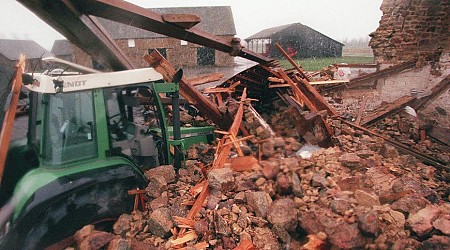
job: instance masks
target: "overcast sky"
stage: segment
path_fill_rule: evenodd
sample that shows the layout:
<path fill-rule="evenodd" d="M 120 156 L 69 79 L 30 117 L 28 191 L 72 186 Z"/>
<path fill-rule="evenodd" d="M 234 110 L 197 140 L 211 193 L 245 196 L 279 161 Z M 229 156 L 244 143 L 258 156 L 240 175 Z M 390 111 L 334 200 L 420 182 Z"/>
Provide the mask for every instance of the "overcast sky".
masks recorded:
<path fill-rule="evenodd" d="M 348 39 L 365 37 L 376 29 L 382 14 L 380 10 L 381 0 L 157 0 L 128 0 L 133 3 L 146 8 L 161 7 L 206 6 L 231 6 L 235 22 L 237 37 L 244 39 L 264 29 L 281 25 L 300 22 L 336 40 L 341 41 Z M 14 0 L 1 0 L 0 15 L 0 38 L 7 39 L 27 39 L 34 40 L 50 51 L 55 39 L 63 39 L 64 37 L 38 18 L 30 11 Z"/>

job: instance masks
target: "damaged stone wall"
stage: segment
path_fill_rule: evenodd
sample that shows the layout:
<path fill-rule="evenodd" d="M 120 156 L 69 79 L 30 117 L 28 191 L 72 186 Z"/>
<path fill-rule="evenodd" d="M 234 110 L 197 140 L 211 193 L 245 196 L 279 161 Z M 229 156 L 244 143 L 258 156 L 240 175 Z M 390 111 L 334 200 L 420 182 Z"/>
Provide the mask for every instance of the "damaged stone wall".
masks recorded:
<path fill-rule="evenodd" d="M 450 62 L 447 58 L 447 62 L 442 64 L 443 67 L 440 72 L 441 76 L 433 76 L 429 73 L 432 70 L 430 64 L 420 69 L 415 68 L 397 75 L 389 77 L 385 79 L 378 80 L 377 85 L 377 90 L 379 94 L 379 98 L 374 100 L 376 103 L 391 102 L 405 95 L 416 95 L 420 96 L 429 94 L 431 88 L 448 75 L 450 74 Z M 424 107 L 424 109 L 418 112 L 419 118 L 429 123 L 443 127 L 449 128 L 450 124 L 450 115 L 448 111 L 450 108 L 450 90 L 448 89 L 434 100 Z"/>
<path fill-rule="evenodd" d="M 369 45 L 373 50 L 376 62 L 381 64 L 386 63 L 394 64 L 403 61 L 407 61 L 418 56 L 422 56 L 436 61 L 442 53 L 448 53 L 450 50 L 450 41 L 449 32 L 450 18 L 448 14 L 450 11 L 450 2 L 439 0 L 384 0 L 380 8 L 383 13 L 378 29 L 370 35 L 372 38 Z"/>
<path fill-rule="evenodd" d="M 370 46 L 373 50 L 375 61 L 381 69 L 416 59 L 416 67 L 377 81 L 375 91 L 369 91 L 373 96 L 365 110 L 369 112 L 385 102 L 391 102 L 405 95 L 426 95 L 429 90 L 443 79 L 450 74 L 450 34 L 449 30 L 450 22 L 450 2 L 438 0 L 384 0 L 380 8 L 383 13 L 378 29 L 371 34 Z M 449 127 L 450 117 L 446 110 L 450 110 L 450 91 L 446 90 L 440 96 L 421 111 L 419 116 L 423 119 L 439 124 L 444 127 Z M 360 106 L 362 99 L 360 95 L 359 101 L 344 106 Z M 343 96 L 351 95 L 350 91 L 344 91 Z M 353 113 L 357 112 L 353 108 Z"/>

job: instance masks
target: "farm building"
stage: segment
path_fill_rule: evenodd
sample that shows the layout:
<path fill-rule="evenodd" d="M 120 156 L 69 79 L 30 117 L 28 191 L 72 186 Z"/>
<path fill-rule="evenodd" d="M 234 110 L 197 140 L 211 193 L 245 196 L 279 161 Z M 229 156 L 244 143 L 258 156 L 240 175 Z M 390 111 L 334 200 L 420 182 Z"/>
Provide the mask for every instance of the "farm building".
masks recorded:
<path fill-rule="evenodd" d="M 39 60 L 43 57 L 51 56 L 53 55 L 44 48 L 34 41 L 30 40 L 0 39 L 0 65 L 6 68 L 13 69 L 15 66 L 21 54 L 25 55 L 27 59 L 26 69 L 27 71 L 34 70 L 39 70 L 43 68 L 44 64 Z"/>
<path fill-rule="evenodd" d="M 280 55 L 279 51 L 275 48 L 275 43 L 279 43 L 288 53 L 292 57 L 306 58 L 317 57 L 338 57 L 342 56 L 342 52 L 343 44 L 307 26 L 300 23 L 295 23 L 269 28 L 261 31 L 245 39 L 249 49 L 255 52 L 258 52 L 270 57 L 279 57 Z"/>
<path fill-rule="evenodd" d="M 72 44 L 67 40 L 61 39 L 63 40 L 56 40 L 53 45 L 51 51 L 52 55 L 53 53 L 55 57 L 68 61 L 72 61 L 73 49 Z"/>
<path fill-rule="evenodd" d="M 211 65 L 220 66 L 232 66 L 234 62 L 233 57 L 226 53 L 174 38 L 130 26 L 101 18 L 98 18 L 102 25 L 136 67 L 148 67 L 143 57 L 153 50 L 156 49 L 176 67 L 183 66 Z M 231 7 L 227 6 L 210 6 L 206 7 L 188 7 L 166 8 L 155 8 L 151 10 L 160 14 L 193 14 L 199 16 L 202 21 L 194 27 L 199 29 L 227 39 L 233 38 L 236 33 Z M 94 60 L 80 49 L 73 46 L 72 61 L 85 66 L 94 67 L 98 66 L 95 60 Z"/>

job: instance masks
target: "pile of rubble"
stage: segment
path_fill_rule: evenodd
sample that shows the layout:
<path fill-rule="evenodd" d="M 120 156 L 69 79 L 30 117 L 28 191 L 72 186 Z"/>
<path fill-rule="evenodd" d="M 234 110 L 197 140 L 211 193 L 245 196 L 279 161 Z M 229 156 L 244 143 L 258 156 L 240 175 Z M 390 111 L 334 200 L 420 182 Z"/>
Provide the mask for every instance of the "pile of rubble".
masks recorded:
<path fill-rule="evenodd" d="M 111 233 L 98 231 L 89 225 L 74 235 L 79 248 L 134 249 L 343 249 L 357 248 L 378 249 L 405 249 L 409 248 L 440 249 L 450 248 L 450 212 L 448 184 L 448 149 L 432 140 L 424 138 L 417 121 L 400 119 L 398 112 L 407 104 L 424 105 L 424 100 L 409 96 L 362 119 L 350 122 L 336 111 L 311 85 L 306 74 L 297 66 L 297 72 L 261 66 L 255 66 L 227 81 L 216 89 L 208 91 L 213 101 L 205 109 L 215 120 L 226 115 L 234 121 L 220 122 L 219 127 L 228 127 L 229 131 L 216 131 L 220 138 L 215 145 L 197 144 L 188 149 L 184 168 L 176 169 L 169 165 L 161 166 L 147 171 L 148 185 L 145 191 L 132 189 L 129 194 L 136 196 L 134 213 L 122 215 L 115 224 Z M 375 79 L 413 65 L 408 62 L 384 71 L 375 72 Z M 432 90 L 435 96 L 441 93 L 448 85 L 448 77 Z M 183 112 L 183 123 L 189 124 L 203 120 Z M 437 148 L 442 149 L 440 156 L 426 155 Z M 365 75 L 350 84 L 371 79 Z M 365 124 L 373 124 L 379 122 L 373 130 Z M 254 105 L 249 104 L 257 98 L 258 102 Z M 263 88 L 258 82 L 269 84 Z M 415 143 L 423 146 L 411 148 Z M 428 152 L 420 152 L 424 147 Z"/>
<path fill-rule="evenodd" d="M 238 156 L 237 149 L 230 154 L 238 157 L 228 160 L 223 168 L 206 170 L 207 164 L 214 160 L 216 148 L 206 145 L 195 145 L 188 151 L 189 159 L 185 167 L 176 171 L 172 166 L 161 166 L 146 172 L 149 182 L 146 192 L 145 210 L 122 215 L 114 226 L 113 233 L 95 231 L 91 225 L 81 230 L 76 237 L 79 246 L 102 247 L 109 244 L 107 249 L 176 249 L 182 246 L 186 249 L 320 249 L 332 248 L 405 249 L 409 248 L 442 249 L 450 247 L 450 205 L 442 200 L 444 194 L 435 190 L 449 185 L 435 178 L 436 169 L 422 163 L 413 157 L 399 154 L 396 148 L 388 144 L 384 140 L 368 136 L 338 121 L 332 122 L 338 146 L 326 148 L 311 147 L 294 136 L 276 137 L 248 108 L 244 115 L 244 127 L 258 136 L 241 141 L 240 147 L 245 152 L 245 156 Z M 191 220 L 187 218 L 196 199 L 192 191 L 201 180 L 206 180 L 211 190 L 198 213 Z M 189 233 L 180 238 L 180 233 L 187 229 Z"/>

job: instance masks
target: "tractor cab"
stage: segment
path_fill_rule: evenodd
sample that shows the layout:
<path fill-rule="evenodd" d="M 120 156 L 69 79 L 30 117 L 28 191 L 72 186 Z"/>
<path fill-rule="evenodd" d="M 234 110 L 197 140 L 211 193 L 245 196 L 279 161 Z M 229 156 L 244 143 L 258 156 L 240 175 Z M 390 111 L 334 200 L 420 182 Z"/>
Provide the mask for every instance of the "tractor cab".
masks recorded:
<path fill-rule="evenodd" d="M 151 68 L 117 72 L 64 76 L 50 76 L 44 75 L 36 76 L 33 84 L 27 85 L 30 91 L 41 93 L 43 114 L 42 125 L 42 138 L 47 138 L 41 141 L 41 166 L 61 167 L 86 160 L 106 157 L 116 155 L 127 156 L 140 166 L 147 168 L 165 164 L 172 164 L 174 145 L 180 145 L 181 151 L 195 143 L 203 142 L 207 143 L 213 140 L 214 127 L 197 127 L 181 128 L 181 138 L 175 141 L 173 136 L 174 124 L 180 126 L 179 122 L 174 122 L 172 118 L 175 109 L 172 104 L 173 94 L 178 91 L 178 85 L 174 83 L 164 83 L 160 74 Z"/>

